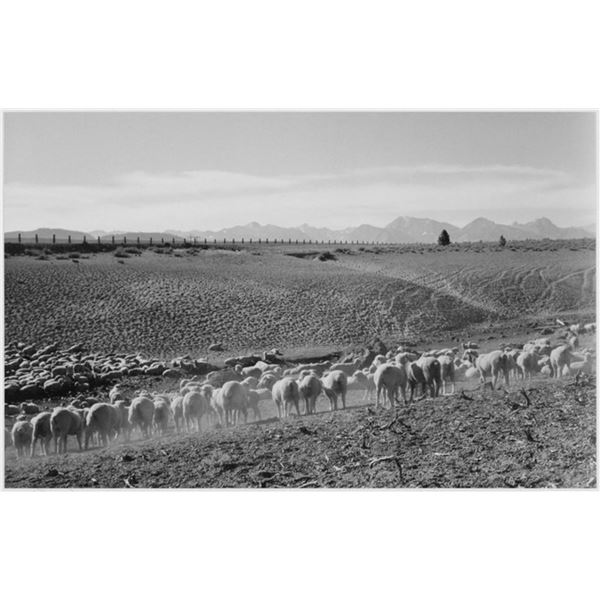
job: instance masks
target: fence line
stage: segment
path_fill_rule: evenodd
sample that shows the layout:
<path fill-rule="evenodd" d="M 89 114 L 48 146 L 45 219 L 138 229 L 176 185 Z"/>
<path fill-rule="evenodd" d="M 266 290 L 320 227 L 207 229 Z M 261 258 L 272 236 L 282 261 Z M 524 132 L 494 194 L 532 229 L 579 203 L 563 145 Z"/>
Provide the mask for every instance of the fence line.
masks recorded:
<path fill-rule="evenodd" d="M 276 245 L 281 246 L 304 245 L 392 245 L 396 243 L 389 242 L 362 240 L 322 240 L 282 238 L 271 239 L 267 238 L 250 239 L 240 238 L 207 239 L 189 238 L 161 237 L 160 242 L 152 237 L 144 238 L 138 236 L 134 241 L 126 236 L 110 236 L 110 239 L 98 237 L 94 238 L 86 236 L 75 238 L 70 235 L 65 238 L 59 238 L 53 233 L 51 237 L 41 238 L 37 233 L 32 237 L 26 237 L 19 233 L 16 238 L 5 238 L 4 243 L 11 243 L 41 245 L 78 245 L 117 246 L 128 246 L 146 247 L 156 245 L 179 247 L 194 247 L 224 245 Z"/>

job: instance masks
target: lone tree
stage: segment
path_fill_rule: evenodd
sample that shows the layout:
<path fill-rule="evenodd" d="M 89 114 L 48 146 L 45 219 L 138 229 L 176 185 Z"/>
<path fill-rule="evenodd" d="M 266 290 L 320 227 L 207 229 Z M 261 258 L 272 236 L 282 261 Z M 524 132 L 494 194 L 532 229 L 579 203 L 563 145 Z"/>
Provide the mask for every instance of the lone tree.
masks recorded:
<path fill-rule="evenodd" d="M 444 246 L 445 246 L 450 244 L 450 237 L 447 231 L 444 228 L 440 234 L 438 238 L 438 244 Z"/>
<path fill-rule="evenodd" d="M 500 247 L 504 247 L 506 244 L 506 240 L 502 234 L 499 239 L 499 245 Z"/>

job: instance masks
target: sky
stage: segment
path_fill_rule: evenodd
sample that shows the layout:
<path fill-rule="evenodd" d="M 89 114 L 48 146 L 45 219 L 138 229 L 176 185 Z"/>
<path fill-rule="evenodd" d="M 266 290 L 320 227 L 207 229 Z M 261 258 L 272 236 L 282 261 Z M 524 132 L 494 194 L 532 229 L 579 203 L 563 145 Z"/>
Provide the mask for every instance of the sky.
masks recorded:
<path fill-rule="evenodd" d="M 428 217 L 462 226 L 479 216 L 503 223 L 523 222 L 546 216 L 560 226 L 588 225 L 596 221 L 596 114 L 592 112 L 503 113 L 457 112 L 256 112 L 134 113 L 98 112 L 76 113 L 15 112 L 4 114 L 4 231 L 27 230 L 43 227 L 83 230 L 213 230 L 255 221 L 283 226 L 312 225 L 340 229 L 366 223 L 382 227 L 399 216 Z"/>

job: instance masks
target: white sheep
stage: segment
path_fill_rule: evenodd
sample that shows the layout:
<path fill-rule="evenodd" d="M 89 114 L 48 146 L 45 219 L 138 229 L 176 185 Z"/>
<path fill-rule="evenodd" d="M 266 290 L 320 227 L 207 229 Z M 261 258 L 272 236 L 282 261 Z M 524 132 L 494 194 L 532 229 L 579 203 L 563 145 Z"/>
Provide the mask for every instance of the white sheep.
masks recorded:
<path fill-rule="evenodd" d="M 183 400 L 184 396 L 180 395 L 175 395 L 171 401 L 171 409 L 175 426 L 177 433 L 179 433 L 182 427 L 183 421 Z"/>
<path fill-rule="evenodd" d="M 82 449 L 82 440 L 85 423 L 85 409 L 81 410 L 69 407 L 57 407 L 52 413 L 50 422 L 52 435 L 54 439 L 55 453 L 66 453 L 67 449 L 67 440 L 69 435 L 75 435 L 80 452 Z"/>
<path fill-rule="evenodd" d="M 147 438 L 151 436 L 154 408 L 154 404 L 148 393 L 142 393 L 134 398 L 129 406 L 128 419 L 132 429 L 139 427 L 142 437 Z"/>
<path fill-rule="evenodd" d="M 186 393 L 182 401 L 182 414 L 185 427 L 188 432 L 192 431 L 192 425 L 195 421 L 197 432 L 202 432 L 202 427 L 201 422 L 202 418 L 208 411 L 208 403 L 205 394 L 200 391 L 191 391 Z"/>
<path fill-rule="evenodd" d="M 305 414 L 314 414 L 316 411 L 316 403 L 318 396 L 322 393 L 323 389 L 321 381 L 314 371 L 307 371 L 300 381 L 298 387 L 300 398 L 304 399 L 305 405 Z"/>
<path fill-rule="evenodd" d="M 374 375 L 374 380 L 376 391 L 376 406 L 379 406 L 381 392 L 384 391 L 383 401 L 385 406 L 387 400 L 391 409 L 398 400 L 398 391 L 401 393 L 404 403 L 406 403 L 407 372 L 404 367 L 400 367 L 389 364 L 382 364 L 377 369 Z"/>
<path fill-rule="evenodd" d="M 45 411 L 34 416 L 31 421 L 32 429 L 32 437 L 30 451 L 30 455 L 31 457 L 35 456 L 35 449 L 37 441 L 39 440 L 42 453 L 46 457 L 49 453 L 49 447 L 52 437 L 52 433 L 50 425 L 51 412 Z"/>
<path fill-rule="evenodd" d="M 216 393 L 214 397 L 214 405 L 221 420 L 221 423 L 225 426 L 233 425 L 239 422 L 240 416 L 244 416 L 244 421 L 247 422 L 247 408 L 248 402 L 246 388 L 236 381 L 227 381 Z"/>
<path fill-rule="evenodd" d="M 15 447 L 17 453 L 17 457 L 21 458 L 26 456 L 27 450 L 30 446 L 32 441 L 33 427 L 29 421 L 24 420 L 22 421 L 16 421 L 13 426 L 11 432 L 11 436 L 12 442 Z"/>
<path fill-rule="evenodd" d="M 284 378 L 276 382 L 272 390 L 272 397 L 277 409 L 279 419 L 280 418 L 290 416 L 292 406 L 294 406 L 299 417 L 300 414 L 299 409 L 299 390 L 297 382 L 291 377 L 284 377 Z"/>
<path fill-rule="evenodd" d="M 97 433 L 103 446 L 107 446 L 115 434 L 118 434 L 120 421 L 120 411 L 114 405 L 107 403 L 97 403 L 92 406 L 87 413 L 86 417 L 85 436 L 85 449 L 88 449 L 90 437 L 95 433 Z"/>
<path fill-rule="evenodd" d="M 321 379 L 323 385 L 323 389 L 330 401 L 330 410 L 337 410 L 337 403 L 338 395 L 341 395 L 342 404 L 344 409 L 346 408 L 347 374 L 341 370 L 332 370 Z"/>
<path fill-rule="evenodd" d="M 158 396 L 154 400 L 153 424 L 155 432 L 164 435 L 166 434 L 171 414 L 171 409 L 170 404 L 167 398 Z"/>

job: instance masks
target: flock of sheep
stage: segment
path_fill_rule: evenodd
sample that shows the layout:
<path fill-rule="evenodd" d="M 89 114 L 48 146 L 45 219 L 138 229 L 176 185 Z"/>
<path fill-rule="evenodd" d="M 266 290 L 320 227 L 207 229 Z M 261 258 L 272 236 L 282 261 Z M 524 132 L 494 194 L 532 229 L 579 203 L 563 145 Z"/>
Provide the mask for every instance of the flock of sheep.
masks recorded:
<path fill-rule="evenodd" d="M 458 347 L 433 350 L 418 354 L 403 347 L 376 357 L 366 366 L 363 359 L 333 364 L 327 362 L 299 365 L 289 369 L 262 361 L 245 368 L 238 364 L 231 372 L 232 379 L 217 387 L 207 378 L 182 379 L 177 390 L 167 393 L 136 392 L 133 398 L 128 398 L 124 386 L 117 383 L 110 391 L 107 403 L 91 398 L 72 401 L 69 405 L 42 412 L 35 403 L 22 403 L 11 432 L 5 431 L 5 440 L 13 442 L 18 457 L 34 456 L 39 441 L 42 454 L 48 455 L 53 440 L 55 453 L 66 452 L 69 435 L 76 438 L 79 449 L 88 448 L 91 440 L 95 445 L 106 445 L 119 437 L 129 442 L 133 431 L 138 430 L 142 438 L 165 434 L 172 420 L 177 432 L 202 431 L 202 422 L 228 427 L 248 420 L 250 410 L 255 420 L 261 420 L 260 403 L 268 400 L 274 402 L 279 419 L 287 417 L 293 412 L 300 416 L 301 404 L 305 415 L 315 413 L 319 397 L 326 397 L 331 411 L 338 410 L 338 400 L 345 409 L 348 390 L 364 390 L 363 400 L 375 399 L 376 404 L 391 407 L 401 400 L 411 402 L 416 391 L 433 398 L 442 393 L 455 393 L 455 382 L 479 378 L 481 385 L 496 388 L 500 379 L 508 386 L 511 379 L 522 380 L 539 373 L 558 378 L 576 372 L 591 372 L 595 366 L 592 350 L 579 348 L 579 333 L 594 333 L 595 325 L 570 326 L 560 343 L 552 343 L 547 337 L 534 340 L 520 346 L 512 345 L 480 355 L 475 343 L 464 343 L 461 353 Z"/>

